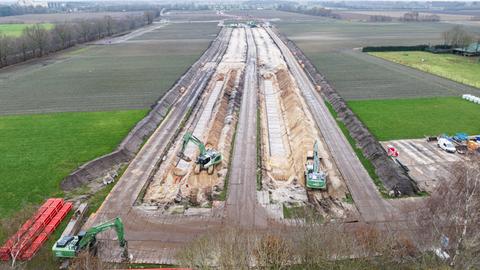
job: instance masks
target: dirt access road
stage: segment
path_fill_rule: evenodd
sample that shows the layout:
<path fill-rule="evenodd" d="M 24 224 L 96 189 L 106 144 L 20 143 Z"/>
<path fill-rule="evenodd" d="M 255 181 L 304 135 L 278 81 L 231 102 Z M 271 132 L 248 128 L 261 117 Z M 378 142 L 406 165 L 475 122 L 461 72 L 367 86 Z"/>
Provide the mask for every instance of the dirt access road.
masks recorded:
<path fill-rule="evenodd" d="M 232 161 L 230 177 L 229 191 L 226 208 L 227 214 L 227 222 L 230 224 L 237 224 L 243 227 L 265 227 L 267 224 L 266 215 L 263 208 L 259 205 L 256 198 L 257 148 L 257 97 L 258 91 L 257 58 L 256 47 L 251 30 L 247 28 L 247 42 L 248 48 L 247 59 L 247 63 L 244 80 L 244 90 L 243 97 L 234 145 L 234 155 Z"/>
<path fill-rule="evenodd" d="M 119 36 L 105 38 L 94 42 L 91 44 L 98 45 L 109 45 L 122 43 L 134 38 L 138 37 L 147 33 L 158 29 L 167 25 L 167 23 L 163 22 L 154 22 L 152 25 L 145 27 L 140 28 L 133 31 L 127 34 Z"/>

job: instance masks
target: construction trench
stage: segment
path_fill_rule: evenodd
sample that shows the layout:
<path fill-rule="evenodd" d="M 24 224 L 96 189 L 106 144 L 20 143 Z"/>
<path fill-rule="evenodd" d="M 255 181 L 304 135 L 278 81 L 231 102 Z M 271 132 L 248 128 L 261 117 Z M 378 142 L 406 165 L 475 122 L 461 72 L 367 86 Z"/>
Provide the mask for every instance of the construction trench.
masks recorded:
<path fill-rule="evenodd" d="M 184 130 L 179 134 L 175 143 L 169 151 L 157 172 L 153 177 L 146 191 L 142 204 L 145 206 L 156 207 L 166 213 L 175 214 L 182 214 L 189 208 L 198 207 L 203 208 L 208 212 L 213 202 L 221 199 L 229 164 L 232 142 L 238 117 L 238 111 L 241 95 L 240 83 L 245 65 L 246 49 L 246 38 L 245 29 L 239 28 L 237 29 L 228 29 L 231 33 L 229 44 L 226 51 L 213 76 L 198 103 L 186 123 Z M 214 167 L 213 173 L 206 171 L 196 172 L 194 162 L 188 162 L 179 158 L 177 154 L 181 151 L 182 143 L 182 137 L 187 131 L 205 143 L 206 148 L 216 149 L 222 156 L 222 162 Z M 184 154 L 194 161 L 199 154 L 198 147 L 191 142 L 185 149 Z"/>
<path fill-rule="evenodd" d="M 261 129 L 262 169 L 262 189 L 259 193 L 262 202 L 274 218 L 283 218 L 283 209 L 313 206 L 324 218 L 347 218 L 354 210 L 354 205 L 347 203 L 348 190 L 321 136 L 296 83 L 286 64 L 280 51 L 264 28 L 252 28 L 258 53 L 260 98 L 259 103 Z M 304 172 L 308 152 L 312 151 L 316 141 L 318 144 L 321 169 L 327 173 L 327 190 L 312 190 L 306 188 Z"/>
<path fill-rule="evenodd" d="M 367 220 L 385 220 L 390 218 L 391 208 L 381 200 L 373 184 L 365 188 L 371 181 L 346 141 L 342 141 L 336 125 L 322 123 L 317 110 L 323 103 L 313 104 L 306 94 L 316 90 L 305 87 L 309 84 L 292 60 L 291 53 L 284 48 L 269 28 L 253 27 L 223 28 L 214 42 L 196 64 L 189 82 L 175 86 L 175 92 L 170 92 L 175 99 L 164 107 L 163 119 L 129 165 L 97 212 L 89 218 L 84 228 L 119 217 L 124 221 L 131 263 L 175 264 L 175 250 L 200 235 L 222 229 L 227 224 L 249 228 L 267 228 L 275 224 L 296 224 L 288 219 L 285 209 L 294 208 L 312 209 L 327 219 L 346 220 L 357 219 L 359 214 Z M 307 153 L 312 151 L 317 142 L 321 169 L 327 173 L 327 190 L 307 190 L 304 176 Z M 200 148 L 191 142 L 184 148 L 183 137 L 191 133 L 208 148 L 217 149 L 223 158 L 213 171 L 203 170 L 197 173 L 195 163 Z M 106 232 L 97 238 L 106 248 L 101 248 L 99 257 L 107 261 L 120 261 L 120 252 L 113 232 Z M 184 153 L 191 161 L 179 158 L 179 153 Z M 338 159 L 345 154 L 348 162 Z M 365 183 L 356 180 L 370 180 Z"/>
<path fill-rule="evenodd" d="M 231 30 L 229 44 L 211 79 L 193 110 L 182 131 L 164 157 L 162 162 L 150 181 L 141 202 L 141 206 L 167 214 L 180 214 L 195 215 L 210 214 L 212 206 L 222 205 L 225 197 L 225 180 L 228 175 L 229 164 L 242 92 L 243 74 L 245 67 L 247 51 L 246 31 L 251 31 L 256 46 L 258 63 L 258 106 L 260 123 L 262 168 L 261 187 L 258 193 L 258 199 L 267 210 L 271 218 L 284 219 L 283 208 L 313 208 L 326 218 L 347 218 L 356 209 L 348 200 L 348 190 L 320 134 L 280 51 L 264 28 L 236 28 Z M 190 162 L 180 158 L 178 154 L 182 147 L 182 137 L 188 132 L 200 139 L 209 148 L 215 149 L 222 154 L 222 162 L 214 167 L 213 173 L 203 170 L 198 173 L 195 167 L 195 160 L 199 153 L 198 147 L 192 143 L 188 144 L 184 151 Z M 327 173 L 327 190 L 308 190 L 305 186 L 304 172 L 307 153 L 312 150 L 315 142 L 318 142 L 322 170 Z"/>

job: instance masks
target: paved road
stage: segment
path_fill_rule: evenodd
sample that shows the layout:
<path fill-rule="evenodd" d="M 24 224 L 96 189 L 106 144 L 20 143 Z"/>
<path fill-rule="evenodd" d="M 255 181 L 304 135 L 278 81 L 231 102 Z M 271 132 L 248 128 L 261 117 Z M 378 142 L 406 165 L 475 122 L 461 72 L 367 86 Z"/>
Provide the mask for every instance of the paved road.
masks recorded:
<path fill-rule="evenodd" d="M 227 223 L 236 224 L 242 227 L 265 227 L 267 224 L 266 216 L 262 206 L 259 205 L 256 199 L 256 179 L 257 157 L 256 137 L 257 119 L 256 115 L 257 111 L 257 94 L 258 90 L 257 69 L 257 57 L 256 48 L 251 29 L 246 29 L 248 52 L 244 80 L 244 86 L 238 126 L 237 127 L 234 145 L 234 150 L 229 181 L 227 205 L 226 210 Z"/>
<path fill-rule="evenodd" d="M 336 122 L 328 110 L 322 98 L 318 93 L 306 74 L 286 45 L 270 28 L 265 28 L 280 49 L 307 103 L 320 131 L 326 142 L 341 174 L 345 180 L 363 220 L 367 222 L 380 222 L 387 221 L 398 215 L 396 208 L 391 206 L 389 202 L 383 199 L 378 192 L 376 187 L 347 140 L 341 131 Z"/>

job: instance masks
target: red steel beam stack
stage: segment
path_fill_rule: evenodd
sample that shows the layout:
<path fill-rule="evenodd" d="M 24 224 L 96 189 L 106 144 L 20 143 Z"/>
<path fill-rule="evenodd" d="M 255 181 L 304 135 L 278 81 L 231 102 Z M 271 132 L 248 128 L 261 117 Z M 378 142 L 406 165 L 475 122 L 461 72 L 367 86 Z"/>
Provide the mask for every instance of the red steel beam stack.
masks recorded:
<path fill-rule="evenodd" d="M 20 260 L 30 260 L 38 251 L 44 243 L 53 232 L 57 228 L 68 213 L 71 209 L 73 205 L 69 202 L 66 202 L 57 214 L 53 218 L 50 222 L 45 228 L 43 232 L 41 232 L 26 251 L 21 255 Z"/>
<path fill-rule="evenodd" d="M 64 203 L 64 199 L 53 198 L 47 200 L 40 208 L 32 218 L 26 221 L 18 231 L 11 237 L 7 241 L 0 249 L 0 259 L 6 261 L 10 259 L 12 254 L 16 255 L 17 259 L 31 259 L 35 253 L 60 223 L 72 207 L 72 203 Z M 31 251 L 27 254 L 25 251 Z"/>

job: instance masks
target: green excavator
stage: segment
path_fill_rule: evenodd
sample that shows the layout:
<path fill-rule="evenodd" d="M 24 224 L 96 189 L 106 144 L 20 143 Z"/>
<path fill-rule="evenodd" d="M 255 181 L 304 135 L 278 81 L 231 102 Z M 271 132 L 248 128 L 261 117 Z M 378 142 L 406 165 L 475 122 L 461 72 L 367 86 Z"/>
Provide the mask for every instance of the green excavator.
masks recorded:
<path fill-rule="evenodd" d="M 78 235 L 72 236 L 64 236 L 57 241 L 52 248 L 55 257 L 60 258 L 72 258 L 76 257 L 78 253 L 88 248 L 90 251 L 95 250 L 96 236 L 97 234 L 112 228 L 116 231 L 120 247 L 124 248 L 123 253 L 124 259 L 128 259 L 128 247 L 127 242 L 124 237 L 124 226 L 121 219 L 118 217 L 112 220 L 90 228 L 86 231 L 81 231 Z"/>
<path fill-rule="evenodd" d="M 305 177 L 306 187 L 310 189 L 314 189 L 325 190 L 327 189 L 327 174 L 325 171 L 321 170 L 321 166 L 320 159 L 318 152 L 318 142 L 315 140 L 313 152 L 310 150 L 307 154 L 307 160 L 305 166 Z"/>
<path fill-rule="evenodd" d="M 198 146 L 200 153 L 196 160 L 196 163 L 194 171 L 195 174 L 199 174 L 201 170 L 206 170 L 209 175 L 213 174 L 215 165 L 220 163 L 222 160 L 222 155 L 217 151 L 213 149 L 206 149 L 205 144 L 202 142 L 190 132 L 187 132 L 183 137 L 183 141 L 181 151 L 176 155 L 180 158 L 188 162 L 192 161 L 189 157 L 184 154 L 184 152 L 189 142 L 191 142 Z"/>

